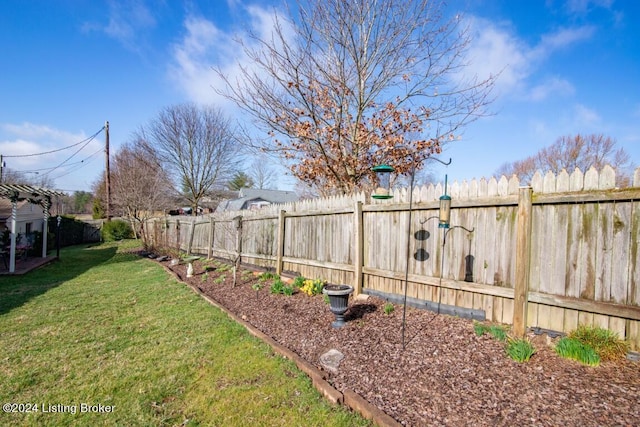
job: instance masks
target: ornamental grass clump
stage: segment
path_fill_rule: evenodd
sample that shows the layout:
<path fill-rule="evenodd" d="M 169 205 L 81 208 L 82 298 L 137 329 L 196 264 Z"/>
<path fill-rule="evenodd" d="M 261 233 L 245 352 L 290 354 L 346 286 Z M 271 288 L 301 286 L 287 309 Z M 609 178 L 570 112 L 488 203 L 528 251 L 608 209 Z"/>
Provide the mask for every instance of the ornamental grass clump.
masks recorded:
<path fill-rule="evenodd" d="M 278 274 L 270 272 L 265 272 L 259 275 L 259 280 L 264 281 L 262 282 L 267 281 L 273 279 L 280 279 L 280 277 Z"/>
<path fill-rule="evenodd" d="M 526 362 L 535 354 L 536 350 L 530 341 L 522 338 L 520 339 L 510 338 L 507 333 L 507 327 L 500 325 L 489 325 L 477 322 L 473 324 L 475 335 L 480 336 L 487 334 L 502 342 L 506 342 L 505 351 L 510 358 L 518 362 Z"/>
<path fill-rule="evenodd" d="M 599 356 L 591 346 L 584 343 L 577 339 L 568 337 L 564 337 L 557 342 L 555 349 L 556 353 L 562 357 L 569 359 L 578 361 L 589 366 L 598 366 L 601 360 Z"/>
<path fill-rule="evenodd" d="M 568 335 L 569 338 L 575 339 L 592 348 L 602 361 L 614 361 L 624 359 L 629 349 L 629 343 L 619 338 L 618 334 L 608 329 L 584 325 L 582 325 Z"/>
<path fill-rule="evenodd" d="M 589 366 L 598 366 L 601 361 L 613 361 L 623 359 L 626 355 L 629 349 L 628 343 L 618 337 L 617 333 L 604 328 L 585 325 L 581 325 L 567 336 L 561 339 L 557 344 L 555 348 L 556 353 L 563 357 L 578 361 Z"/>
<path fill-rule="evenodd" d="M 509 338 L 506 347 L 506 351 L 510 358 L 518 362 L 527 362 L 536 351 L 532 344 L 529 340 L 523 338 L 517 339 Z"/>

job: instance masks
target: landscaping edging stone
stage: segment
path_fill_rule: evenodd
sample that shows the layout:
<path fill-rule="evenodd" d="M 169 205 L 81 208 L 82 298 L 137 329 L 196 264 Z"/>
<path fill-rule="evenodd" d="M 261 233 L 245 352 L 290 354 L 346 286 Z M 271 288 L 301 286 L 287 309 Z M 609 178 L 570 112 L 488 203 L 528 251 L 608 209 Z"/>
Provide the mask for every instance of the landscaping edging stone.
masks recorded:
<path fill-rule="evenodd" d="M 314 387 L 332 404 L 343 405 L 360 414 L 363 418 L 372 420 L 374 424 L 380 427 L 395 427 L 402 426 L 396 420 L 353 391 L 347 389 L 343 392 L 336 389 L 326 380 L 327 375 L 294 352 L 279 343 L 227 309 L 212 298 L 204 293 L 197 287 L 183 281 L 181 277 L 172 270 L 161 264 L 163 268 L 180 282 L 188 287 L 206 301 L 224 312 L 232 319 L 243 326 L 252 335 L 268 344 L 275 352 L 288 359 L 293 361 L 299 369 L 309 376 Z"/>

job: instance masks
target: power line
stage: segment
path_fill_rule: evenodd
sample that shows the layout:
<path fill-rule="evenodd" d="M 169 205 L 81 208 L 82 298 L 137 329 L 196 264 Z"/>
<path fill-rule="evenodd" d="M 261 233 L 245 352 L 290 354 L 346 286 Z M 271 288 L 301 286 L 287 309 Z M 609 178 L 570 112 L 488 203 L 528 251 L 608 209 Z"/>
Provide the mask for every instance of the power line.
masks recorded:
<path fill-rule="evenodd" d="M 54 178 L 52 179 L 57 179 L 65 176 L 74 172 L 75 172 L 88 164 L 88 162 L 85 163 L 86 160 L 88 160 L 95 155 L 104 151 L 103 149 L 100 149 L 84 159 L 78 162 L 68 164 L 67 166 L 70 166 L 77 165 L 77 167 L 75 167 L 60 175 L 58 175 Z"/>
<path fill-rule="evenodd" d="M 91 136 L 89 139 L 85 140 L 86 141 L 83 146 L 82 146 L 60 164 L 44 174 L 42 175 L 48 175 L 55 171 L 57 169 L 61 167 L 68 161 L 89 144 L 102 130 L 100 130 L 100 131 Z"/>
<path fill-rule="evenodd" d="M 104 126 L 95 133 L 89 137 L 77 143 L 73 144 L 69 146 L 58 149 L 40 153 L 36 153 L 21 155 L 3 155 L 3 158 L 18 158 L 31 157 L 49 154 L 65 150 L 79 145 L 85 143 L 85 145 L 99 135 L 105 128 Z"/>
<path fill-rule="evenodd" d="M 66 166 L 71 166 L 78 165 L 83 163 L 87 164 L 84 162 L 88 160 L 92 157 L 99 153 L 103 152 L 104 150 L 105 149 L 101 148 L 100 149 L 89 155 L 82 160 L 72 163 L 67 164 Z M 54 166 L 56 167 L 41 168 L 37 169 L 21 170 L 17 170 L 14 172 L 25 173 L 31 173 L 45 171 L 51 171 L 57 168 L 59 166 Z"/>

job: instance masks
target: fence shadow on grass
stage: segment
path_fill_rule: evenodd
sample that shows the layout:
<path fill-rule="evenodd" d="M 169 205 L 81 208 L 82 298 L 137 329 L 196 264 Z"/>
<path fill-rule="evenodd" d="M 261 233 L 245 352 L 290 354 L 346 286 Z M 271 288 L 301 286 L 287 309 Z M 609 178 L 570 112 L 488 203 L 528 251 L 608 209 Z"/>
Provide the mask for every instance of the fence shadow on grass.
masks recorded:
<path fill-rule="evenodd" d="M 60 259 L 40 268 L 18 276 L 0 276 L 0 316 L 23 305 L 33 298 L 45 293 L 49 290 L 58 286 L 80 275 L 95 266 L 112 260 L 117 251 L 117 247 L 113 246 L 99 247 L 84 244 L 65 248 L 61 250 Z"/>

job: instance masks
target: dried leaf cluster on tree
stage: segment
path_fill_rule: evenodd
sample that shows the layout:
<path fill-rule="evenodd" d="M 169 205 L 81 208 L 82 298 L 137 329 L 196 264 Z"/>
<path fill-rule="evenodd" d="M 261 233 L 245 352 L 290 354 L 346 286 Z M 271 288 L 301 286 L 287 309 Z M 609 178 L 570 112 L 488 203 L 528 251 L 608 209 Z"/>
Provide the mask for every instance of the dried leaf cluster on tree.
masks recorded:
<path fill-rule="evenodd" d="M 470 40 L 459 16 L 445 17 L 445 3 L 426 0 L 382 0 L 370 1 L 312 0 L 295 4 L 296 17 L 292 12 L 287 20 L 275 15 L 275 31 L 268 37 L 254 36 L 252 43 L 244 43 L 245 52 L 251 61 L 251 68 L 243 67 L 239 76 L 222 76 L 228 84 L 226 95 L 240 106 L 270 138 L 257 145 L 264 151 L 274 152 L 285 158 L 294 176 L 323 194 L 346 193 L 370 187 L 373 177 L 371 166 L 383 163 L 391 165 L 401 174 L 409 174 L 414 164 L 420 168 L 425 160 L 441 151 L 443 145 L 454 138 L 465 124 L 484 113 L 495 78 L 480 79 L 463 77 L 465 52 Z"/>

